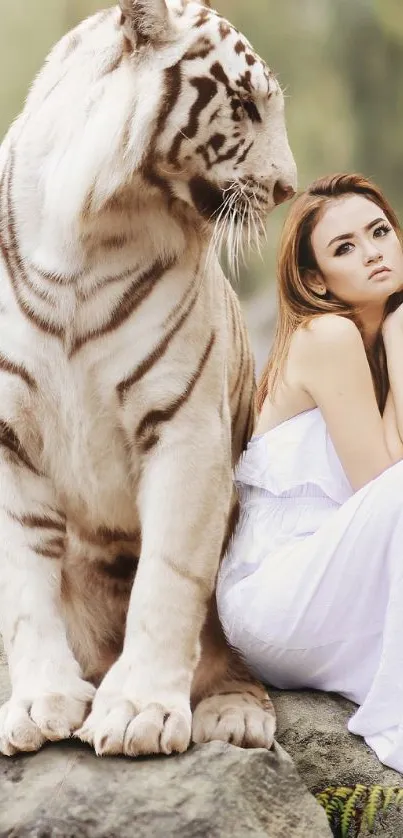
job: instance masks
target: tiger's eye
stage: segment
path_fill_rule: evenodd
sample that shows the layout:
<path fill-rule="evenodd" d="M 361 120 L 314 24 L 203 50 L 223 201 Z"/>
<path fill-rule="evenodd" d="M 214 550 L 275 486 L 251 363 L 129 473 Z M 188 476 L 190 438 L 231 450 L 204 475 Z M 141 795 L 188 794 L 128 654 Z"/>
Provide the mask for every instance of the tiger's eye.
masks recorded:
<path fill-rule="evenodd" d="M 243 103 L 243 107 L 249 118 L 253 122 L 262 122 L 262 119 L 258 110 L 255 103 L 249 100 L 245 100 Z"/>

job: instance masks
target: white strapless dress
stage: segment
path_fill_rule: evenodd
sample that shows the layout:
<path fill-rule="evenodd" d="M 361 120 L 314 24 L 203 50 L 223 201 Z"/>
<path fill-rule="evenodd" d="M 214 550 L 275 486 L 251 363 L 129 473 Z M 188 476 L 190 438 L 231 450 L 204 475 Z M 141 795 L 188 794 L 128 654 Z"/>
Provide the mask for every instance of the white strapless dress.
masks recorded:
<path fill-rule="evenodd" d="M 360 705 L 347 726 L 352 733 L 362 735 L 383 763 L 403 773 L 403 461 L 396 464 L 354 494 L 331 442 L 322 414 L 317 407 L 292 418 L 263 435 L 252 439 L 235 472 L 241 503 L 240 521 L 219 573 L 217 595 L 220 616 L 230 643 L 241 651 L 250 667 L 265 682 L 281 688 L 310 688 L 338 692 Z"/>

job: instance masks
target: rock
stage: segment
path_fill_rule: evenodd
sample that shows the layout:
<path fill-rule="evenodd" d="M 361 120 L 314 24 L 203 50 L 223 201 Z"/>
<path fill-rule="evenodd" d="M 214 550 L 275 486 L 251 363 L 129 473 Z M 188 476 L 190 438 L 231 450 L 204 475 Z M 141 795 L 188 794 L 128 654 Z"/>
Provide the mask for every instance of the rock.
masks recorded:
<path fill-rule="evenodd" d="M 334 785 L 363 783 L 367 785 L 376 784 L 403 786 L 403 778 L 401 774 L 381 764 L 374 753 L 365 743 L 363 739 L 350 733 L 347 729 L 347 722 L 357 707 L 353 703 L 334 694 L 311 691 L 281 691 L 270 688 L 270 693 L 275 705 L 278 723 L 277 739 L 293 758 L 302 776 L 310 789 L 322 788 L 324 783 Z"/>
<path fill-rule="evenodd" d="M 49 746 L 34 756 L 11 759 L 1 765 L 1 790 L 0 837 L 5 838 L 11 830 L 13 838 L 130 838 L 172 837 L 179 838 L 244 838 L 248 835 L 258 838 L 323 838 L 331 835 L 324 813 L 303 786 L 291 761 L 278 745 L 274 752 L 242 750 L 230 745 L 214 743 L 207 746 L 196 746 L 185 755 L 168 758 L 143 759 L 134 761 L 117 758 L 97 758 L 88 750 L 74 746 Z"/>
<path fill-rule="evenodd" d="M 278 743 L 273 752 L 245 750 L 219 743 L 195 747 L 183 756 L 137 760 L 96 758 L 91 750 L 71 742 L 46 747 L 36 755 L 10 758 L 0 757 L 0 838 L 127 838 L 201 838 L 246 838 L 331 838 L 324 812 L 304 787 L 315 793 L 329 787 L 361 784 L 403 787 L 403 777 L 380 763 L 362 739 L 347 732 L 347 721 L 356 706 L 339 696 L 311 691 L 281 691 L 270 689 L 278 717 Z M 403 813 L 392 806 L 377 821 L 373 835 L 382 838 L 403 838 Z M 9 695 L 5 662 L 0 649 L 0 703 Z M 354 838 L 367 838 L 369 832 L 359 831 Z"/>
<path fill-rule="evenodd" d="M 335 786 L 355 785 L 359 783 L 369 786 L 375 785 L 403 787 L 402 775 L 382 765 L 363 739 L 350 733 L 347 729 L 348 720 L 355 710 L 355 705 L 337 695 L 311 691 L 282 691 L 270 689 L 278 719 L 277 739 L 294 760 L 302 778 L 312 792 Z M 392 805 L 384 814 L 379 816 L 374 833 L 382 838 L 403 838 L 403 813 Z M 364 838 L 369 832 L 357 832 L 355 838 Z"/>
<path fill-rule="evenodd" d="M 36 755 L 8 758 L 0 756 L 0 838 L 95 838 L 190 838 L 317 838 L 328 838 L 332 835 L 324 812 L 306 789 L 286 752 L 277 744 L 271 753 L 264 750 L 244 750 L 220 743 L 194 747 L 182 756 L 130 760 L 122 758 L 97 758 L 91 750 L 78 744 L 69 742 L 45 747 Z M 8 691 L 5 662 L 0 668 L 0 697 L 4 700 Z"/>

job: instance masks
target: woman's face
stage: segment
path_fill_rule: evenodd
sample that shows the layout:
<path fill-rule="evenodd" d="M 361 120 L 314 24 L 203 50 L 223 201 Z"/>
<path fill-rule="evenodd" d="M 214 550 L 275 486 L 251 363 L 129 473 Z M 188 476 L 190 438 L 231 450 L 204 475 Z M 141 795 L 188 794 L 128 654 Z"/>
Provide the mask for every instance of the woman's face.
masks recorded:
<path fill-rule="evenodd" d="M 313 231 L 311 241 L 316 260 L 326 289 L 343 301 L 353 305 L 384 304 L 391 295 L 403 288 L 403 251 L 398 237 L 380 207 L 363 196 L 354 194 L 333 200 L 328 206 Z"/>

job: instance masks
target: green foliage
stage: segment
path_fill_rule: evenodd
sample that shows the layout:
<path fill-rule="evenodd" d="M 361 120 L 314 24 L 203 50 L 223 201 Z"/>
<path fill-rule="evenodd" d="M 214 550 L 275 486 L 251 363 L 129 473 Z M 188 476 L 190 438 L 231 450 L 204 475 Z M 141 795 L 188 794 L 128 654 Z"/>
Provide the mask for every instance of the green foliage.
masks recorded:
<path fill-rule="evenodd" d="M 374 829 L 377 816 L 384 814 L 391 805 L 398 807 L 403 803 L 403 788 L 397 787 L 384 787 L 380 785 L 367 786 L 360 784 L 353 786 L 344 786 L 340 787 L 330 786 L 315 793 L 315 797 L 325 810 L 331 828 L 335 838 L 356 838 L 362 832 L 371 833 Z"/>
<path fill-rule="evenodd" d="M 383 31 L 387 31 L 389 36 L 394 40 L 398 40 L 401 44 L 403 41 L 403 19 L 401 5 L 401 0 L 374 0 L 374 9 Z"/>

